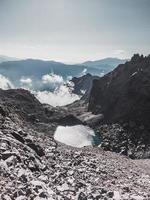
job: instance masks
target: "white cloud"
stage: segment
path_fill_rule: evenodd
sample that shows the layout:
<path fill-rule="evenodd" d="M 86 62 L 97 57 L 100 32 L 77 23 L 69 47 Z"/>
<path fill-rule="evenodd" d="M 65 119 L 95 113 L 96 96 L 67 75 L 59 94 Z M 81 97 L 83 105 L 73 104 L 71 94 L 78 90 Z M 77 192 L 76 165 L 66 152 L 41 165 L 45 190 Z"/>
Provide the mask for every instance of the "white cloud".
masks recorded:
<path fill-rule="evenodd" d="M 54 88 L 58 87 L 64 83 L 63 77 L 53 73 L 48 74 L 44 75 L 42 77 L 42 82 L 45 86 L 49 87 L 48 86 L 53 89 L 56 89 Z"/>
<path fill-rule="evenodd" d="M 114 51 L 114 54 L 118 56 L 123 56 L 126 52 L 127 51 L 120 49 L 118 49 Z"/>
<path fill-rule="evenodd" d="M 65 82 L 62 77 L 55 74 L 53 74 L 47 75 L 49 74 L 42 76 L 42 81 L 36 82 L 32 82 L 34 81 L 30 78 L 26 77 L 21 77 L 20 79 L 21 87 L 27 89 L 37 97 L 41 103 L 44 103 L 49 104 L 53 106 L 63 106 L 71 103 L 75 101 L 80 99 L 80 96 L 77 95 L 72 93 L 72 91 L 74 86 L 73 82 L 69 81 Z M 15 88 L 14 86 L 8 78 L 0 74 L 0 88 L 5 89 L 3 90 L 11 89 Z M 54 87 L 54 90 L 50 91 L 48 90 Z M 40 89 L 42 85 L 42 92 Z M 20 85 L 19 85 L 15 87 L 20 87 Z M 48 83 L 48 88 L 46 83 Z"/>
<path fill-rule="evenodd" d="M 58 126 L 54 134 L 54 139 L 58 141 L 67 145 L 69 145 L 75 147 L 82 147 L 92 145 L 94 144 L 94 138 L 93 138 L 95 135 L 94 131 L 90 128 L 86 126 L 81 125 L 78 125 L 74 126 Z"/>
<path fill-rule="evenodd" d="M 87 74 L 87 68 L 84 68 L 82 72 L 81 71 L 80 76 L 83 76 Z"/>
<path fill-rule="evenodd" d="M 71 76 L 67 76 L 67 81 L 69 81 L 74 77 Z"/>
<path fill-rule="evenodd" d="M 23 76 L 20 80 L 21 83 L 26 84 L 31 84 L 32 83 L 32 79 L 30 78 L 23 78 Z"/>
<path fill-rule="evenodd" d="M 9 89 L 13 89 L 14 87 L 10 80 L 6 77 L 0 74 L 0 88 L 5 90 Z"/>
<path fill-rule="evenodd" d="M 44 103 L 49 104 L 53 106 L 63 106 L 71 103 L 75 101 L 80 99 L 81 98 L 77 95 L 72 93 L 71 89 L 65 85 L 61 85 L 60 87 L 56 89 L 52 92 L 46 91 L 41 91 L 33 92 L 37 98 L 41 103 Z"/>
<path fill-rule="evenodd" d="M 42 104 L 43 103 L 49 104 L 53 106 L 63 106 L 71 103 L 75 101 L 80 99 L 81 98 L 77 95 L 72 93 L 73 88 L 74 86 L 73 82 L 69 81 L 69 76 L 66 82 L 63 80 L 62 76 L 56 75 L 58 74 L 50 73 L 52 74 L 47 74 L 42 76 L 42 91 L 32 91 Z"/>

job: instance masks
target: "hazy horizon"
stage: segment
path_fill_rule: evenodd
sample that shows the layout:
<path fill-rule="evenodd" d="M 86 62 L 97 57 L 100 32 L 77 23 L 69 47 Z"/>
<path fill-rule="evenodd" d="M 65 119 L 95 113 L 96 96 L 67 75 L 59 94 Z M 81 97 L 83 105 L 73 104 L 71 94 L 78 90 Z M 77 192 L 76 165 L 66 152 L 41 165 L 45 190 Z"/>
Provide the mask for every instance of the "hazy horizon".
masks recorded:
<path fill-rule="evenodd" d="M 19 58 L 31 58 L 47 60 L 53 60 L 66 63 L 80 63 L 89 60 L 97 60 L 109 57 L 116 57 L 122 59 L 130 58 L 135 53 L 147 55 L 149 54 L 150 39 L 149 41 L 150 29 L 149 19 L 150 17 L 150 0 L 128 0 L 124 1 L 116 0 L 75 0 L 44 0 L 46 1 L 38 0 L 12 0 L 0 0 L 0 25 L 1 29 L 0 34 L 0 55 L 4 55 Z"/>
<path fill-rule="evenodd" d="M 36 60 L 50 61 L 55 62 L 61 63 L 74 65 L 79 64 L 81 64 L 85 62 L 92 62 L 101 60 L 106 59 L 110 59 L 108 58 L 113 59 L 128 60 L 130 60 L 131 56 L 130 58 L 121 58 L 113 56 L 109 57 L 111 56 L 107 57 L 103 57 L 95 59 L 88 59 L 87 57 L 87 60 L 83 60 L 80 62 L 76 62 L 72 61 L 68 62 L 70 61 L 66 62 L 68 61 L 65 62 L 65 61 L 50 59 L 49 58 L 35 57 L 16 57 L 5 55 L 0 55 L 0 57 L 6 57 L 6 60 L 8 57 L 9 61 L 11 61 L 10 57 L 11 59 L 12 57 L 12 61 L 18 61 L 31 59 Z"/>

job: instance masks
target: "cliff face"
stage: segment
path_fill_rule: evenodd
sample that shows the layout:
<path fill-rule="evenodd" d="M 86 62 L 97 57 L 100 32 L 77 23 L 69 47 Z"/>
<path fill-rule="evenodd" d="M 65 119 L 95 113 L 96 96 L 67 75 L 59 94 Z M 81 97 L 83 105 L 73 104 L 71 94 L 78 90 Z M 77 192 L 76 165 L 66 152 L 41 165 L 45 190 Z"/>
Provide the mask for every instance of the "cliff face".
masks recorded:
<path fill-rule="evenodd" d="M 104 116 L 104 123 L 117 123 L 121 124 L 129 130 L 130 139 L 137 144 L 141 139 L 144 144 L 149 145 L 150 143 L 150 133 L 149 135 L 150 127 L 150 120 L 149 122 L 150 116 L 150 56 L 146 57 L 140 56 L 137 54 L 132 57 L 130 61 L 120 65 L 113 71 L 98 80 L 94 80 L 93 86 L 90 97 L 89 103 L 89 107 L 88 109 L 94 113 L 102 113 Z"/>
<path fill-rule="evenodd" d="M 80 99 L 85 100 L 89 99 L 89 94 L 90 96 L 91 89 L 93 85 L 93 80 L 95 80 L 96 78 L 96 80 L 100 78 L 98 76 L 94 76 L 90 74 L 87 74 L 81 77 L 75 77 L 71 80 L 74 84 L 74 88 L 73 93 L 83 96 L 82 97 L 82 98 Z"/>
<path fill-rule="evenodd" d="M 146 57 L 135 55 L 131 60 L 125 64 L 119 65 L 115 70 L 108 74 L 98 80 L 94 80 L 93 86 L 89 102 L 89 110 L 98 113 L 104 113 L 104 117 L 106 121 L 111 122 L 115 122 L 123 120 L 124 121 L 134 120 L 140 123 L 141 122 L 149 126 L 150 106 L 150 56 Z"/>

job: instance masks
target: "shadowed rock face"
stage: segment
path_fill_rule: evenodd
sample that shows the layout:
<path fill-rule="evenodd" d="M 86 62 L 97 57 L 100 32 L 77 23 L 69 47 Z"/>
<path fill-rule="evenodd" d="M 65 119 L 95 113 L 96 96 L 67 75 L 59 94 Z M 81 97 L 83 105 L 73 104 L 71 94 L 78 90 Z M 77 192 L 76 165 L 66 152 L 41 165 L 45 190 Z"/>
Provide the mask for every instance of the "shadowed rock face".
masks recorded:
<path fill-rule="evenodd" d="M 98 76 L 94 76 L 90 74 L 87 74 L 81 77 L 75 77 L 71 80 L 74 84 L 74 88 L 73 93 L 78 94 L 76 95 L 80 95 L 83 97 L 80 99 L 84 100 L 88 100 L 90 95 L 91 89 L 93 85 L 93 80 L 95 80 L 96 78 L 96 80 L 100 78 Z"/>
<path fill-rule="evenodd" d="M 8 111 L 4 114 L 7 115 L 15 113 L 17 114 L 25 120 L 31 120 L 33 123 L 35 119 L 45 120 L 46 118 L 46 116 L 44 111 L 43 106 L 29 91 L 22 89 L 18 89 L 14 90 L 12 89 L 8 90 L 4 90 L 0 89 L 0 108 L 1 106 L 0 113 L 4 109 Z"/>
<path fill-rule="evenodd" d="M 149 145 L 150 143 L 150 120 L 149 122 L 150 116 L 150 56 L 146 57 L 140 56 L 137 54 L 131 58 L 131 61 L 125 63 L 118 66 L 115 70 L 108 74 L 98 80 L 94 80 L 93 86 L 89 102 L 89 107 L 88 109 L 94 113 L 102 113 L 104 116 L 104 123 L 118 123 L 122 124 L 130 130 L 130 137 L 136 144 L 141 140 L 144 144 Z"/>
<path fill-rule="evenodd" d="M 150 113 L 150 74 L 150 56 L 145 58 L 143 56 L 139 56 L 135 55 L 130 61 L 123 65 L 119 65 L 114 71 L 106 75 L 98 80 L 94 80 L 93 88 L 92 89 L 89 104 L 89 110 L 94 112 L 100 113 L 104 113 L 105 121 L 113 122 L 120 121 L 127 121 L 132 120 L 137 122 L 148 126 L 150 125 L 149 121 Z"/>

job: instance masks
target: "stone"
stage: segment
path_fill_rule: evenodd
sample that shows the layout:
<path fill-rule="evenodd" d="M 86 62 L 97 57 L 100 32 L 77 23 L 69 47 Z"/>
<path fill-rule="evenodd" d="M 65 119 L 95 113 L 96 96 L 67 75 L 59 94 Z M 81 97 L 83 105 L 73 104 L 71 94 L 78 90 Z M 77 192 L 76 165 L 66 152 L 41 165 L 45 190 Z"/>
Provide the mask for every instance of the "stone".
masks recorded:
<path fill-rule="evenodd" d="M 108 193 L 107 191 L 107 195 L 110 199 L 111 198 L 114 196 L 114 192 L 113 191 L 109 191 Z"/>

